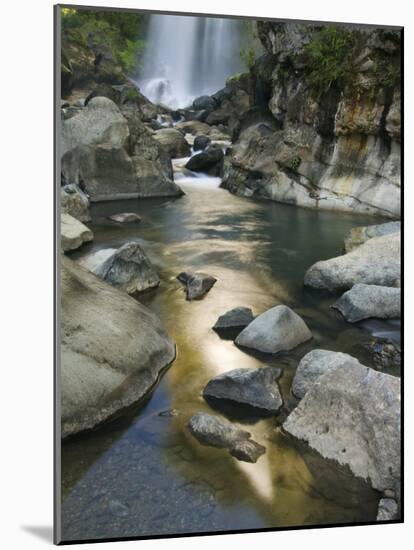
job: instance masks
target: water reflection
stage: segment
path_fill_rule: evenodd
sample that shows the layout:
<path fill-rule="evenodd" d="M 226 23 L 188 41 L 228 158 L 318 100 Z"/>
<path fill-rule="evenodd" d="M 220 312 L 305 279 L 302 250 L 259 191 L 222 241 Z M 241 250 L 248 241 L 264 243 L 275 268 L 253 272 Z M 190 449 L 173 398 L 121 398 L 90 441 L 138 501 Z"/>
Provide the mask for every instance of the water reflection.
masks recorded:
<path fill-rule="evenodd" d="M 88 262 L 93 253 L 120 246 L 127 240 L 136 240 L 142 245 L 159 272 L 162 284 L 156 291 L 142 295 L 141 300 L 160 316 L 178 348 L 177 359 L 143 409 L 133 412 L 115 425 L 64 444 L 62 453 L 64 490 L 63 521 L 65 538 L 106 537 L 208 531 L 371 520 L 375 518 L 377 495 L 362 484 L 298 446 L 278 431 L 278 427 L 296 402 L 290 393 L 291 381 L 300 358 L 311 349 L 319 347 L 353 353 L 362 359 L 362 351 L 354 347 L 368 335 L 363 325 L 352 326 L 337 318 L 330 308 L 335 296 L 302 288 L 304 271 L 315 261 L 342 253 L 343 237 L 352 226 L 373 223 L 372 218 L 325 212 L 316 212 L 268 202 L 251 201 L 232 196 L 209 182 L 196 178 L 186 184 L 184 198 L 97 204 L 93 207 L 95 241 L 72 255 L 77 260 Z M 190 416 L 200 410 L 216 413 L 202 397 L 202 389 L 213 376 L 235 368 L 261 367 L 274 364 L 283 370 L 279 381 L 285 408 L 278 418 L 236 420 L 267 450 L 255 465 L 239 462 L 223 450 L 202 446 L 189 434 L 185 426 Z M 231 340 L 222 339 L 211 328 L 220 315 L 237 306 L 250 307 L 256 315 L 279 303 L 286 303 L 304 317 L 315 338 L 291 352 L 272 357 L 239 349 Z M 216 285 L 201 301 L 187 302 L 181 285 L 174 277 L 183 270 L 202 270 L 218 278 Z M 111 213 L 128 210 L 137 212 L 142 218 L 140 225 L 120 227 L 104 219 Z M 159 416 L 160 412 L 174 408 L 178 414 Z"/>

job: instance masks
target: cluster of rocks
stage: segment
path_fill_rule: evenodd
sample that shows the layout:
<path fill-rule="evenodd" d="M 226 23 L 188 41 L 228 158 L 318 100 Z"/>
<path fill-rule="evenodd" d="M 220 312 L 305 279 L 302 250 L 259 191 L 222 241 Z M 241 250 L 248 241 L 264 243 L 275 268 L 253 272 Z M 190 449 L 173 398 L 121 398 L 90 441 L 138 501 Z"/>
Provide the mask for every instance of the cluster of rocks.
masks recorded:
<path fill-rule="evenodd" d="M 219 317 L 213 328 L 218 334 L 227 334 L 232 331 L 237 345 L 272 354 L 290 350 L 313 337 L 305 323 L 298 315 L 285 305 L 278 305 L 254 318 L 251 309 L 244 307 L 239 307 L 229 311 Z M 204 398 L 210 406 L 219 410 L 229 404 L 235 406 L 241 412 L 258 417 L 279 414 L 283 406 L 283 399 L 278 384 L 278 379 L 281 375 L 281 368 L 271 367 L 234 369 L 219 375 L 209 381 L 202 392 Z M 240 460 L 255 462 L 265 451 L 265 447 L 258 445 L 261 451 L 257 454 L 257 442 L 243 443 L 244 453 L 233 452 L 233 433 L 240 431 L 232 424 L 219 418 L 197 412 L 189 421 L 190 432 L 203 444 L 228 448 L 231 454 Z M 216 444 L 217 438 L 222 441 L 223 433 L 229 433 L 230 444 Z M 200 417 L 203 421 L 199 430 Z"/>
<path fill-rule="evenodd" d="M 333 292 L 340 290 L 349 289 L 331 306 L 340 312 L 347 321 L 352 323 L 371 318 L 391 319 L 400 317 L 401 311 L 401 293 L 400 288 L 401 268 L 400 225 L 397 221 L 384 224 L 353 229 L 345 239 L 345 249 L 349 251 L 341 256 L 327 260 L 317 262 L 307 270 L 304 281 L 306 286 Z"/>

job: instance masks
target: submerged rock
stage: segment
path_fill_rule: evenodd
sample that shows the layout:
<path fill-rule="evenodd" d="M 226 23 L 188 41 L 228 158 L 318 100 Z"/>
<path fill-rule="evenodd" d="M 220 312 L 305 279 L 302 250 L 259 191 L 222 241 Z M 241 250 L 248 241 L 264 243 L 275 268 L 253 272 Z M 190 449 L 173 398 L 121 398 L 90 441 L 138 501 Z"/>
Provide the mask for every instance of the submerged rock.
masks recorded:
<path fill-rule="evenodd" d="M 394 520 L 399 518 L 398 508 L 398 504 L 394 499 L 388 498 L 382 498 L 379 502 L 378 507 L 378 511 L 376 521 L 389 521 Z"/>
<path fill-rule="evenodd" d="M 77 249 L 83 244 L 93 240 L 93 232 L 77 219 L 66 213 L 61 213 L 61 247 L 63 252 Z"/>
<path fill-rule="evenodd" d="M 323 375 L 310 387 L 305 396 L 283 424 L 283 429 L 293 436 L 306 442 L 324 457 L 336 461 L 341 465 L 348 466 L 353 474 L 368 481 L 374 489 L 382 491 L 391 489 L 399 495 L 400 483 L 400 422 L 401 408 L 399 379 L 350 361 L 349 364 L 330 370 Z"/>
<path fill-rule="evenodd" d="M 313 384 L 318 381 L 322 375 L 331 370 L 340 367 L 346 369 L 348 365 L 353 363 L 360 364 L 357 359 L 347 354 L 343 353 L 320 349 L 315 349 L 306 354 L 301 360 L 297 368 L 292 384 L 291 390 L 294 396 L 301 400 Z"/>
<path fill-rule="evenodd" d="M 276 367 L 264 367 L 262 368 L 242 368 L 229 371 L 219 375 L 210 380 L 203 390 L 203 395 L 206 400 L 223 400 L 231 402 L 254 409 L 257 414 L 277 414 L 283 404 L 282 398 L 277 381 L 281 373 L 280 369 Z"/>
<path fill-rule="evenodd" d="M 165 128 L 156 131 L 153 136 L 155 140 L 159 142 L 164 148 L 170 156 L 172 158 L 180 158 L 189 156 L 191 152 L 188 144 L 181 132 L 173 128 Z"/>
<path fill-rule="evenodd" d="M 180 282 L 186 286 L 186 294 L 187 300 L 191 300 L 198 299 L 202 298 L 213 286 L 216 283 L 217 279 L 210 275 L 203 273 L 199 272 L 193 273 L 182 272 L 176 277 Z"/>
<path fill-rule="evenodd" d="M 188 423 L 189 432 L 202 444 L 220 448 L 224 448 L 228 449 L 231 455 L 242 461 L 255 463 L 261 455 L 265 454 L 266 448 L 252 440 L 250 433 L 237 427 L 224 419 L 201 412 L 192 416 Z"/>
<path fill-rule="evenodd" d="M 125 244 L 115 252 L 101 264 L 94 268 L 93 272 L 101 278 L 112 285 L 124 290 L 129 294 L 135 294 L 159 286 L 160 280 L 149 259 L 138 243 L 130 242 Z"/>
<path fill-rule="evenodd" d="M 369 352 L 372 361 L 375 366 L 379 368 L 399 368 L 401 365 L 401 346 L 389 339 L 376 337 L 373 337 L 367 342 L 362 343 L 362 347 Z"/>
<path fill-rule="evenodd" d="M 282 351 L 288 351 L 302 343 L 312 338 L 312 334 L 301 317 L 288 307 L 284 305 L 279 305 L 270 309 L 257 317 L 242 331 L 236 339 L 236 344 L 245 347 L 268 353 L 276 353 Z"/>
<path fill-rule="evenodd" d="M 219 175 L 221 168 L 222 161 L 224 157 L 224 153 L 220 147 L 214 145 L 210 145 L 209 147 L 202 152 L 192 156 L 185 166 L 188 169 L 195 172 L 205 172 L 211 175 Z"/>
<path fill-rule="evenodd" d="M 381 224 L 353 228 L 345 238 L 344 242 L 345 248 L 345 252 L 349 252 L 363 243 L 372 238 L 400 232 L 401 228 L 401 223 L 398 221 L 394 221 Z"/>
<path fill-rule="evenodd" d="M 137 301 L 103 281 L 65 256 L 62 256 L 61 285 L 62 290 L 61 351 L 61 428 L 63 437 L 94 427 L 146 396 L 157 381 L 161 373 L 175 358 L 175 345 L 169 338 L 157 316 Z"/>
<path fill-rule="evenodd" d="M 141 221 L 141 217 L 137 214 L 132 212 L 129 212 L 125 213 L 120 213 L 114 214 L 110 216 L 109 217 L 110 220 L 121 224 L 138 223 Z"/>
<path fill-rule="evenodd" d="M 362 284 L 356 284 L 348 291 L 343 294 L 331 307 L 339 310 L 346 320 L 353 323 L 364 319 L 371 318 L 391 319 L 400 317 L 401 303 L 401 293 L 399 288 Z"/>
<path fill-rule="evenodd" d="M 87 197 L 77 185 L 70 184 L 61 188 L 61 212 L 68 214 L 75 218 L 81 222 L 87 222 L 91 220 L 89 208 L 89 201 Z"/>
<path fill-rule="evenodd" d="M 253 321 L 254 317 L 251 309 L 246 307 L 237 307 L 222 315 L 218 318 L 213 328 L 219 334 L 229 330 L 234 331 L 240 331 Z"/>
<path fill-rule="evenodd" d="M 318 262 L 309 268 L 305 275 L 304 284 L 314 288 L 333 291 L 350 288 L 358 283 L 394 287 L 400 286 L 401 269 L 400 260 L 400 233 L 371 238 L 366 242 L 345 255 Z"/>

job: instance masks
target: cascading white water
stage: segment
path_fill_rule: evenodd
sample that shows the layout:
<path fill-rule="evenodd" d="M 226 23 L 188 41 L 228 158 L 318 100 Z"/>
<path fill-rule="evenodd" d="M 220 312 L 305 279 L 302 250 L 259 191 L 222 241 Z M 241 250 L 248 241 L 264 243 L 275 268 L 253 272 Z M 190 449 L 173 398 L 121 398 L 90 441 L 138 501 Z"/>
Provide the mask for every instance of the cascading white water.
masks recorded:
<path fill-rule="evenodd" d="M 189 16 L 161 15 L 151 15 L 147 48 L 145 53 L 142 73 L 138 83 L 144 94 L 153 102 L 163 103 L 173 108 L 189 106 L 195 97 L 206 94 L 211 94 L 223 87 L 228 77 L 242 70 L 242 65 L 240 57 L 241 37 L 240 21 L 230 19 Z"/>

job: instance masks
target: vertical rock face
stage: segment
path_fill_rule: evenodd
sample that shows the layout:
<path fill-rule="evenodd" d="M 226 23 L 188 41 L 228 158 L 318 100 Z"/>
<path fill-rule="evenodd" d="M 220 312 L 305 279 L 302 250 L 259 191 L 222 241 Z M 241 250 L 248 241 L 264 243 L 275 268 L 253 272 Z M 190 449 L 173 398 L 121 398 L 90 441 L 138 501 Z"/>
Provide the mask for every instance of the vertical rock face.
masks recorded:
<path fill-rule="evenodd" d="M 400 379 L 376 371 L 353 361 L 334 369 L 330 369 L 313 384 L 297 407 L 289 416 L 283 425 L 283 429 L 293 436 L 306 442 L 324 457 L 349 467 L 353 474 L 370 482 L 373 488 L 381 491 L 392 490 L 398 495 L 400 488 Z"/>
<path fill-rule="evenodd" d="M 62 438 L 92 428 L 144 397 L 157 381 L 160 374 L 175 358 L 175 345 L 169 338 L 156 315 L 125 293 L 111 286 L 66 257 L 62 256 L 61 277 L 61 398 Z"/>
<path fill-rule="evenodd" d="M 266 101 L 274 123 L 241 124 L 241 133 L 226 159 L 223 186 L 239 196 L 258 196 L 306 207 L 380 214 L 392 218 L 400 217 L 400 94 L 399 83 L 401 34 L 397 31 L 357 29 L 349 30 L 338 27 L 322 27 L 309 24 L 258 22 L 259 35 L 268 53 L 250 72 L 254 86 L 253 108 L 263 107 L 260 103 Z M 331 59 L 332 65 L 327 75 L 315 60 L 322 51 L 324 58 Z M 340 50 L 340 40 L 347 44 L 347 48 Z M 256 90 L 262 90 L 260 98 Z"/>

